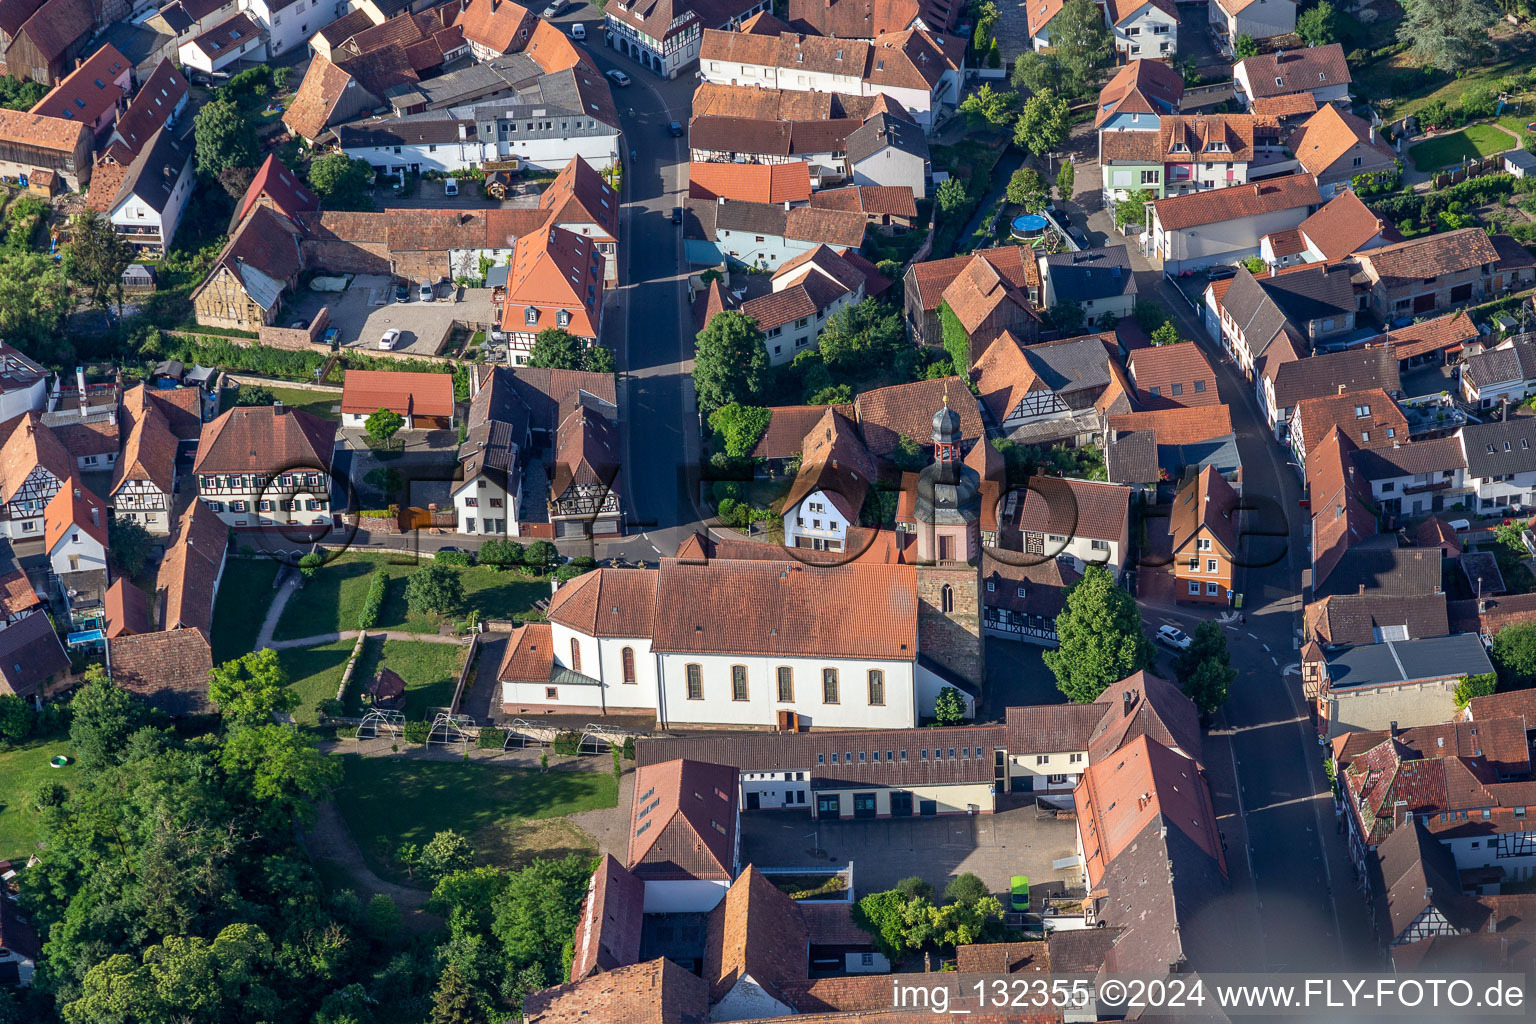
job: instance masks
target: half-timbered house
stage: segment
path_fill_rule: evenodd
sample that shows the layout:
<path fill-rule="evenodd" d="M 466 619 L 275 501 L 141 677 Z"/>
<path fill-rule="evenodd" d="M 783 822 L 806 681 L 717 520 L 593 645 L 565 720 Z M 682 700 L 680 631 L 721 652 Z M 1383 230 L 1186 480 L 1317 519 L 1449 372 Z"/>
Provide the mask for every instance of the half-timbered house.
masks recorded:
<path fill-rule="evenodd" d="M 564 418 L 557 432 L 556 452 L 549 492 L 549 517 L 557 537 L 621 533 L 623 528 L 623 510 L 621 500 L 618 428 L 599 412 L 582 404 Z"/>
<path fill-rule="evenodd" d="M 177 441 L 164 415 L 155 404 L 145 406 L 130 432 L 115 470 L 109 497 L 114 516 L 128 522 L 135 522 L 153 535 L 166 536 L 171 532 L 171 521 L 177 477 L 176 466 Z"/>
<path fill-rule="evenodd" d="M 54 434 L 41 420 L 41 413 L 32 411 L 0 425 L 0 495 L 0 534 L 11 539 L 42 535 L 44 510 L 72 471 L 73 460 Z"/>
<path fill-rule="evenodd" d="M 239 407 L 231 409 L 204 426 L 194 467 L 199 498 L 228 525 L 238 530 L 277 526 L 325 526 L 330 519 L 330 472 L 334 443 L 334 426 L 303 411 L 287 409 L 281 402 L 269 407 Z"/>
<path fill-rule="evenodd" d="M 978 359 L 970 373 L 983 405 L 1002 434 L 1019 443 L 1042 446 L 1060 442 L 1082 445 L 1104 436 L 1107 415 L 1131 412 L 1131 388 L 1116 360 L 1109 355 L 1114 335 L 1091 335 L 1025 347 L 1007 330 Z"/>

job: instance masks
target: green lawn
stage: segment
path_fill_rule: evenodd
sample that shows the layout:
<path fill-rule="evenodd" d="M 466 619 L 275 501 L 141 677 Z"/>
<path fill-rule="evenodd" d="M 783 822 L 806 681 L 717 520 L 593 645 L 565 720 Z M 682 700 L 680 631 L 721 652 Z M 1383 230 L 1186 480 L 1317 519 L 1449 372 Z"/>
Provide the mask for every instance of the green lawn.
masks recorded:
<path fill-rule="evenodd" d="M 254 649 L 258 634 L 276 592 L 272 587 L 280 564 L 271 558 L 229 558 L 226 562 L 213 615 L 213 658 L 215 665 L 238 657 Z"/>
<path fill-rule="evenodd" d="M 332 410 L 340 404 L 341 396 L 339 391 L 323 392 L 294 388 L 273 387 L 263 384 L 257 385 L 271 392 L 274 399 L 282 401 L 286 407 L 298 409 L 327 420 L 340 422 L 340 413 Z M 233 405 L 233 392 L 229 392 L 224 403 L 225 410 Z"/>
<path fill-rule="evenodd" d="M 1494 155 L 1517 147 L 1519 143 L 1513 136 L 1496 126 L 1489 124 L 1474 124 L 1458 132 L 1438 136 L 1410 147 L 1408 154 L 1416 170 L 1424 172 L 1458 164 L 1465 158 L 1477 158 Z"/>
<path fill-rule="evenodd" d="M 435 616 L 410 615 L 405 600 L 405 579 L 416 567 L 414 563 L 394 564 L 387 555 L 347 552 L 332 561 L 288 601 L 275 631 L 275 639 L 291 639 L 356 629 L 358 618 L 374 568 L 383 564 L 392 577 L 389 593 L 375 628 L 419 632 L 437 632 L 443 620 Z M 514 571 L 498 571 L 488 567 L 471 567 L 455 570 L 461 573 L 468 608 L 478 609 L 482 618 L 510 618 L 531 609 L 534 601 L 549 596 L 549 585 L 545 580 L 526 577 Z"/>
<path fill-rule="evenodd" d="M 355 640 L 342 640 L 331 643 L 301 648 L 286 649 L 278 652 L 280 661 L 289 678 L 289 687 L 299 693 L 301 700 L 293 712 L 294 719 L 301 724 L 315 724 L 318 720 L 317 704 L 323 700 L 335 698 L 348 659 L 355 644 Z"/>
<path fill-rule="evenodd" d="M 59 769 L 49 768 L 49 761 L 54 755 L 69 753 L 69 740 L 62 738 L 28 743 L 20 746 L 0 748 L 0 859 L 22 862 L 35 850 L 39 821 L 32 799 L 38 784 L 46 779 L 70 784 L 78 770 L 74 764 Z"/>
<path fill-rule="evenodd" d="M 427 707 L 448 707 L 455 690 L 459 672 L 468 648 L 454 644 L 387 640 L 373 636 L 366 644 L 346 700 L 349 715 L 362 714 L 360 695 L 382 665 L 402 676 L 406 683 L 405 715 L 408 719 L 424 720 Z"/>
<path fill-rule="evenodd" d="M 617 806 L 617 784 L 609 772 L 519 770 L 471 762 L 365 758 L 354 755 L 343 757 L 345 775 L 335 800 L 372 869 L 380 875 L 403 880 L 403 874 L 391 855 L 402 843 L 426 844 L 437 831 L 451 829 L 469 837 L 482 863 L 516 868 L 535 856 L 561 856 L 571 851 L 596 852 L 587 834 L 558 819 L 571 813 Z"/>

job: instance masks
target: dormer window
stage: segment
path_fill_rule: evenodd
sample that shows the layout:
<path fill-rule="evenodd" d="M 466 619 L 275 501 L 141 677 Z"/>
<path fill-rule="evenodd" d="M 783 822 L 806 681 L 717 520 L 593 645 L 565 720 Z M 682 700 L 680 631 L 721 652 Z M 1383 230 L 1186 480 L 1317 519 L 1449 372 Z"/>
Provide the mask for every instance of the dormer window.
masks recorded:
<path fill-rule="evenodd" d="M 1188 148 L 1186 144 L 1182 142 L 1176 142 L 1172 144 L 1172 152 L 1179 153 L 1184 153 L 1188 152 Z"/>
<path fill-rule="evenodd" d="M 563 328 L 568 327 L 572 319 L 569 311 L 562 309 L 557 312 L 557 326 Z"/>
<path fill-rule="evenodd" d="M 1326 81 L 1326 72 L 1319 72 L 1318 78 L 1320 82 Z"/>
<path fill-rule="evenodd" d="M 525 324 L 530 325 L 536 325 L 538 321 L 538 310 L 534 307 L 530 306 L 525 308 Z"/>

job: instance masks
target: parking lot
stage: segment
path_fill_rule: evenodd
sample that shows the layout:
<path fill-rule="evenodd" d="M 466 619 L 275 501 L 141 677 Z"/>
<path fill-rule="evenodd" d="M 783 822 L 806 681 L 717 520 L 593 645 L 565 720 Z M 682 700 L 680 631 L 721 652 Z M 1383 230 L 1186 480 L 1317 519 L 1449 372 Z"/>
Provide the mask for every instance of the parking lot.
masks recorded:
<path fill-rule="evenodd" d="M 1080 869 L 1054 869 L 1053 861 L 1076 855 L 1076 826 L 1071 819 L 1038 818 L 1032 804 L 987 815 L 816 821 L 802 811 L 756 811 L 742 814 L 741 862 L 774 867 L 794 867 L 854 864 L 855 897 L 892 888 L 900 879 L 918 874 L 941 892 L 949 880 L 963 872 L 975 873 L 999 896 L 1008 893 L 1011 876 L 1022 874 L 1030 877 L 1032 893 L 1063 893 L 1069 872 L 1073 888 L 1081 886 Z"/>
<path fill-rule="evenodd" d="M 409 301 L 401 302 L 395 299 L 395 280 L 385 275 L 356 275 L 343 292 L 300 290 L 288 310 L 292 320 L 311 320 L 322 307 L 329 307 L 330 327 L 336 329 L 339 345 L 374 350 L 387 330 L 401 331 L 393 350 L 414 355 L 440 355 L 456 324 L 490 324 L 492 317 L 491 289 L 461 289 L 439 284 L 435 301 L 420 301 L 415 284 L 409 286 Z"/>

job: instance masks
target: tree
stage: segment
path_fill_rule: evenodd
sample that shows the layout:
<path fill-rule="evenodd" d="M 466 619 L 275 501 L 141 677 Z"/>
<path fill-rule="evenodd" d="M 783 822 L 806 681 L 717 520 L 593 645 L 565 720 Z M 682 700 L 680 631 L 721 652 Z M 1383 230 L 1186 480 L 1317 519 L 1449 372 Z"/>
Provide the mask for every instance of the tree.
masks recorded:
<path fill-rule="evenodd" d="M 1153 331 L 1150 339 L 1152 344 L 1157 346 L 1178 344 L 1183 340 L 1177 328 L 1170 319 L 1165 321 Z"/>
<path fill-rule="evenodd" d="M 842 367 L 855 363 L 863 365 L 883 365 L 894 360 L 898 354 L 909 346 L 900 314 L 890 305 L 873 298 L 867 298 L 856 304 L 844 305 L 827 317 L 819 341 L 819 349 L 824 362 L 831 367 Z"/>
<path fill-rule="evenodd" d="M 477 560 L 478 564 L 491 566 L 500 569 L 522 564 L 526 555 L 522 543 L 501 538 L 493 538 L 482 543 Z"/>
<path fill-rule="evenodd" d="M 349 158 L 344 153 L 331 153 L 312 162 L 308 174 L 309 183 L 326 208 L 332 210 L 368 211 L 373 209 L 372 188 L 375 173 L 373 167 L 365 160 Z"/>
<path fill-rule="evenodd" d="M 1067 86 L 1075 96 L 1089 93 L 1096 84 L 1100 71 L 1110 65 L 1114 58 L 1113 42 L 1100 9 L 1090 0 L 1067 0 L 1050 23 L 1050 42 L 1062 65 Z"/>
<path fill-rule="evenodd" d="M 1142 302 L 1138 302 L 1135 309 L 1135 318 L 1140 329 L 1149 335 L 1157 329 L 1160 325 L 1169 320 L 1169 316 L 1165 307 L 1155 301 L 1149 300 Z"/>
<path fill-rule="evenodd" d="M 1496 5 L 1489 0 L 1403 0 L 1404 15 L 1397 28 L 1397 40 L 1407 46 L 1409 55 L 1423 65 L 1454 73 L 1479 65 L 1493 48 L 1487 32 L 1500 17 Z"/>
<path fill-rule="evenodd" d="M 750 457 L 751 452 L 768 428 L 772 415 L 769 408 L 732 403 L 715 410 L 710 414 L 708 422 L 715 438 L 714 445 L 732 459 L 744 459 Z"/>
<path fill-rule="evenodd" d="M 546 540 L 535 540 L 525 547 L 523 560 L 525 565 L 537 573 L 544 573 L 554 564 L 558 557 L 558 551 L 552 543 Z"/>
<path fill-rule="evenodd" d="M 583 353 L 582 368 L 588 372 L 601 373 L 616 373 L 616 364 L 612 351 L 602 344 L 594 344 L 586 347 Z"/>
<path fill-rule="evenodd" d="M 875 948 L 893 962 L 899 962 L 906 947 L 904 921 L 904 913 L 909 903 L 918 902 L 927 903 L 927 897 L 909 897 L 896 890 L 868 894 L 857 902 L 852 909 L 852 918 L 855 925 L 872 935 Z"/>
<path fill-rule="evenodd" d="M 82 772 L 92 773 L 120 763 L 131 736 L 154 720 L 154 713 L 149 706 L 135 699 L 126 691 L 108 681 L 104 670 L 98 665 L 92 665 L 86 672 L 86 685 L 73 696 L 71 703 L 72 716 L 70 728 L 71 744 Z"/>
<path fill-rule="evenodd" d="M 402 914 L 392 897 L 383 892 L 372 895 L 367 906 L 366 922 L 369 933 L 377 940 L 383 941 L 389 938 L 397 932 L 402 922 Z"/>
<path fill-rule="evenodd" d="M 1081 333 L 1086 321 L 1086 314 L 1082 306 L 1075 302 L 1058 300 L 1055 304 L 1045 311 L 1044 318 L 1048 325 L 1058 331 L 1061 336 L 1068 337 Z"/>
<path fill-rule="evenodd" d="M 1224 632 L 1216 622 L 1206 621 L 1199 624 L 1190 635 L 1191 644 L 1174 658 L 1174 670 L 1180 678 L 1188 677 L 1200 664 L 1213 659 L 1222 665 L 1230 665 L 1230 656 Z"/>
<path fill-rule="evenodd" d="M 429 1024 L 487 1024 L 488 1019 L 483 1004 L 484 996 L 464 978 L 457 965 L 450 963 L 444 970 L 439 983 L 433 994 Z"/>
<path fill-rule="evenodd" d="M 1064 159 L 1062 164 L 1057 173 L 1056 185 L 1058 198 L 1064 202 L 1072 199 L 1075 187 L 1075 166 L 1070 159 Z"/>
<path fill-rule="evenodd" d="M 266 724 L 241 729 L 228 737 L 221 751 L 221 765 L 233 776 L 243 779 L 249 793 L 282 820 L 292 818 L 307 826 L 312 820 L 315 800 L 322 797 L 327 789 L 341 782 L 340 762 L 321 754 L 315 742 L 292 726 Z M 270 648 L 259 653 L 272 654 Z"/>
<path fill-rule="evenodd" d="M 1146 221 L 1145 207 L 1152 199 L 1151 193 L 1144 189 L 1136 189 L 1128 192 L 1125 198 L 1115 202 L 1114 217 L 1117 229 L 1123 234 L 1127 234 L 1127 227 L 1134 225 L 1138 229 L 1135 233 L 1139 234 Z"/>
<path fill-rule="evenodd" d="M 153 539 L 145 528 L 133 521 L 118 518 L 114 515 L 109 518 L 108 528 L 109 540 L 108 549 L 111 563 L 116 575 L 126 577 L 136 577 L 142 572 L 154 545 Z"/>
<path fill-rule="evenodd" d="M 584 855 L 572 854 L 559 860 L 539 858 L 523 869 L 511 874 L 506 886 L 494 900 L 492 931 L 510 962 L 517 968 L 536 968 L 542 973 L 544 985 L 561 981 L 561 950 L 574 932 L 591 875 L 592 862 Z"/>
<path fill-rule="evenodd" d="M 405 426 L 405 420 L 401 415 L 389 409 L 380 408 L 365 419 L 365 429 L 369 437 L 387 447 L 390 441 L 397 432 Z"/>
<path fill-rule="evenodd" d="M 0 250 L 0 336 L 41 361 L 67 363 L 74 359 L 74 347 L 61 330 L 64 317 L 72 306 L 62 265 L 52 260 L 45 252 Z"/>
<path fill-rule="evenodd" d="M 936 200 L 940 213 L 946 218 L 953 216 L 966 207 L 969 196 L 965 182 L 958 177 L 950 177 L 939 185 L 935 194 Z"/>
<path fill-rule="evenodd" d="M 199 110 L 194 121 L 195 158 L 198 171 L 211 178 L 218 179 L 223 171 L 229 168 L 252 168 L 258 163 L 260 151 L 253 124 L 230 99 L 221 96 L 214 98 Z M 230 192 L 238 199 L 242 193 Z"/>
<path fill-rule="evenodd" d="M 459 572 L 445 564 L 432 562 L 413 571 L 408 578 L 406 589 L 406 599 L 411 614 L 450 614 L 462 607 L 464 600 L 463 582 Z"/>
<path fill-rule="evenodd" d="M 1031 95 L 1058 94 L 1067 86 L 1068 72 L 1055 52 L 1041 52 L 1032 50 L 1019 56 L 1009 78 L 1015 87 L 1028 90 Z"/>
<path fill-rule="evenodd" d="M 1536 682 L 1536 622 L 1505 626 L 1494 635 L 1490 654 L 1501 684 L 1506 689 L 1519 689 L 1529 687 Z"/>
<path fill-rule="evenodd" d="M 451 830 L 438 831 L 421 850 L 418 866 L 424 876 L 434 884 L 445 877 L 454 873 L 469 870 L 473 865 L 474 851 L 465 837 Z"/>
<path fill-rule="evenodd" d="M 1296 31 L 1308 46 L 1321 46 L 1338 41 L 1338 17 L 1336 9 L 1328 0 L 1321 0 L 1298 15 L 1296 21 Z"/>
<path fill-rule="evenodd" d="M 114 298 L 120 310 L 123 302 L 122 275 L 132 261 L 132 252 L 123 237 L 117 233 L 108 219 L 97 211 L 88 209 L 74 217 L 71 241 L 65 246 L 64 261 L 68 278 L 90 290 L 92 302 L 105 309 Z"/>
<path fill-rule="evenodd" d="M 986 885 L 979 876 L 969 871 L 957 876 L 947 884 L 944 893 L 945 899 L 950 902 L 971 905 L 991 894 Z"/>
<path fill-rule="evenodd" d="M 1260 48 L 1250 34 L 1238 34 L 1234 42 L 1233 49 L 1235 59 L 1241 60 L 1257 56 Z"/>
<path fill-rule="evenodd" d="M 533 367 L 576 370 L 583 368 L 583 343 L 568 332 L 559 328 L 550 327 L 542 330 L 536 334 L 529 356 L 529 365 Z"/>
<path fill-rule="evenodd" d="M 1022 206 L 1029 212 L 1035 213 L 1045 206 L 1047 199 L 1047 187 L 1043 178 L 1039 172 L 1032 168 L 1025 167 L 1013 172 L 1006 188 L 1005 197 L 1009 203 Z"/>
<path fill-rule="evenodd" d="M 1237 674 L 1236 669 L 1215 659 L 1209 659 L 1200 663 L 1183 681 L 1183 691 L 1203 714 L 1213 714 L 1226 702 L 1231 685 Z"/>
<path fill-rule="evenodd" d="M 908 899 L 917 898 L 931 901 L 934 894 L 934 888 L 927 881 L 920 876 L 909 876 L 898 881 L 894 889 Z"/>
<path fill-rule="evenodd" d="M 1453 693 L 1453 700 L 1458 711 L 1464 710 L 1472 699 L 1491 695 L 1495 692 L 1497 680 L 1495 672 L 1460 677 Z"/>
<path fill-rule="evenodd" d="M 1015 145 L 1037 157 L 1043 157 L 1059 148 L 1068 136 L 1070 125 L 1070 109 L 1067 99 L 1054 99 L 1037 94 L 1026 102 L 1018 119 L 1014 137 Z M 1069 0 L 1069 2 L 1085 2 L 1085 0 Z"/>
<path fill-rule="evenodd" d="M 16 743 L 25 739 L 31 734 L 35 717 L 33 710 L 24 698 L 13 694 L 0 695 L 0 740 L 11 743 Z"/>
<path fill-rule="evenodd" d="M 958 689 L 952 686 L 944 686 L 935 701 L 934 717 L 937 723 L 942 726 L 959 725 L 965 718 L 965 703 L 962 695 Z"/>
<path fill-rule="evenodd" d="M 241 726 L 255 726 L 271 720 L 274 714 L 285 714 L 298 705 L 302 699 L 297 692 L 287 687 L 288 679 L 275 650 L 265 647 L 214 667 L 210 675 L 209 696 L 227 722 Z"/>
<path fill-rule="evenodd" d="M 696 360 L 693 375 L 699 409 L 707 415 L 714 410 L 730 403 L 751 404 L 759 397 L 768 380 L 769 360 L 765 340 L 754 319 L 737 311 L 723 311 L 714 316 L 696 338 Z"/>
<path fill-rule="evenodd" d="M 314 579 L 318 572 L 325 564 L 325 556 L 318 552 L 310 552 L 303 555 L 298 559 L 297 566 L 305 582 Z"/>
<path fill-rule="evenodd" d="M 238 389 L 235 404 L 239 406 L 272 406 L 275 401 L 275 395 L 270 389 L 255 385 L 249 385 L 241 384 Z"/>
<path fill-rule="evenodd" d="M 1011 122 L 1019 103 L 1018 95 L 1010 91 L 994 90 L 991 85 L 984 83 L 961 102 L 958 109 L 973 129 L 988 125 L 1001 127 Z"/>
<path fill-rule="evenodd" d="M 1082 578 L 1067 591 L 1066 606 L 1055 621 L 1060 647 L 1043 653 L 1044 664 L 1056 675 L 1058 688 L 1074 703 L 1091 703 L 1112 683 L 1152 664 L 1155 655 L 1133 597 L 1116 583 L 1108 570 L 1100 565 L 1087 565 Z"/>

